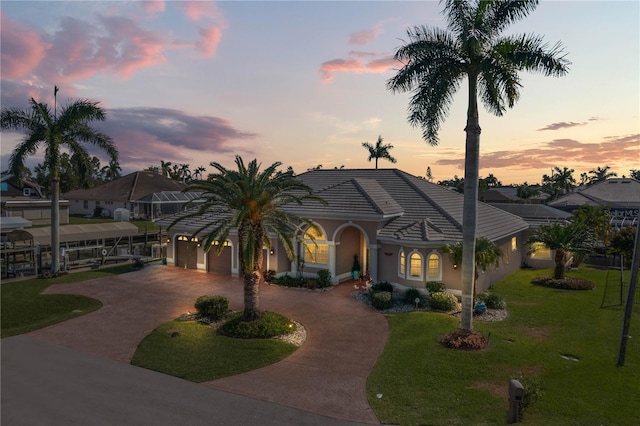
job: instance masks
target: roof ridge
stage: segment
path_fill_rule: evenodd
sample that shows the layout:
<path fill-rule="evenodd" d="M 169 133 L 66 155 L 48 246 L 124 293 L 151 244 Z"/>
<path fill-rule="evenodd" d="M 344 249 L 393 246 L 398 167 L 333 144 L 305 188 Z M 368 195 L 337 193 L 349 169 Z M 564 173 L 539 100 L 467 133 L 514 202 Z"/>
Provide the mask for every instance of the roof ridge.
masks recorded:
<path fill-rule="evenodd" d="M 460 231 L 462 231 L 462 224 L 460 223 L 437 203 L 420 188 L 411 180 L 408 177 L 403 171 L 401 174 L 399 170 L 395 169 L 394 172 L 403 180 L 412 187 L 415 191 L 419 193 L 423 199 L 429 203 L 440 213 L 444 216 Z"/>
<path fill-rule="evenodd" d="M 350 179 L 355 185 L 359 191 L 376 210 L 378 213 L 383 214 L 384 212 L 380 206 L 375 201 L 367 191 L 361 184 L 360 180 L 364 179 L 373 182 L 379 186 L 382 190 L 386 192 L 377 182 L 377 181 L 373 179 L 363 178 L 359 178 L 355 177 Z"/>

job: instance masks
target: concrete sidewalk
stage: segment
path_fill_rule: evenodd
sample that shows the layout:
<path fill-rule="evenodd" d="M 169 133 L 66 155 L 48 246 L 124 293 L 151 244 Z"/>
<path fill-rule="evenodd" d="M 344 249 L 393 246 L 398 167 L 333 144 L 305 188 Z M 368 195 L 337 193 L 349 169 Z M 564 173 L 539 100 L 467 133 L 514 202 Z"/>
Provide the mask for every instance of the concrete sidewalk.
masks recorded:
<path fill-rule="evenodd" d="M 262 285 L 260 291 L 260 305 L 262 309 L 277 311 L 303 324 L 307 330 L 307 340 L 303 346 L 283 361 L 258 370 L 194 386 L 201 388 L 222 390 L 341 420 L 367 424 L 378 424 L 377 420 L 368 403 L 366 396 L 366 378 L 384 347 L 388 333 L 388 324 L 383 316 L 356 301 L 349 295 L 353 290 L 352 285 L 342 284 L 329 291 L 319 292 Z M 194 310 L 193 303 L 198 296 L 206 294 L 223 294 L 230 298 L 232 310 L 242 310 L 243 287 L 238 278 L 187 270 L 170 266 L 157 265 L 132 273 L 78 283 L 49 286 L 48 293 L 82 294 L 100 300 L 104 306 L 96 312 L 30 333 L 29 337 L 54 345 L 73 349 L 84 354 L 91 354 L 128 364 L 139 342 L 160 323 L 174 319 L 183 313 Z"/>

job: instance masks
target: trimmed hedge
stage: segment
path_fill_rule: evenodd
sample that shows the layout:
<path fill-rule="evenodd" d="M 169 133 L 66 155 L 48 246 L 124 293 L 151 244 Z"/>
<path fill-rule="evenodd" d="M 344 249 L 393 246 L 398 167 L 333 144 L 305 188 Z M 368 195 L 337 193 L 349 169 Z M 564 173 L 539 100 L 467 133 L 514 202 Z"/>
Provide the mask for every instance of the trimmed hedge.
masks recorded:
<path fill-rule="evenodd" d="M 414 288 L 407 288 L 404 294 L 403 300 L 405 304 L 415 306 L 415 300 L 416 298 L 420 299 L 419 304 L 421 307 L 424 303 L 423 295 L 418 289 Z"/>
<path fill-rule="evenodd" d="M 454 310 L 457 306 L 458 302 L 456 297 L 453 294 L 445 292 L 437 292 L 431 294 L 429 300 L 429 305 L 433 310 L 444 311 L 446 312 Z"/>
<path fill-rule="evenodd" d="M 248 322 L 242 321 L 242 313 L 235 314 L 226 322 L 221 327 L 223 334 L 233 337 L 242 338 L 271 338 L 295 332 L 297 328 L 295 324 L 288 318 L 280 314 L 269 311 L 264 311 L 259 319 Z"/>
<path fill-rule="evenodd" d="M 486 307 L 490 309 L 506 309 L 506 304 L 502 297 L 490 292 L 484 292 L 479 294 L 477 298 L 479 302 L 485 303 Z"/>
<path fill-rule="evenodd" d="M 443 283 L 435 281 L 430 281 L 426 283 L 426 288 L 429 293 L 445 292 L 445 287 Z"/>
<path fill-rule="evenodd" d="M 372 291 L 381 291 L 393 293 L 393 286 L 391 283 L 384 281 L 386 282 L 380 282 L 373 284 L 372 289 Z"/>
<path fill-rule="evenodd" d="M 532 279 L 531 283 L 535 285 L 559 289 L 574 290 L 591 290 L 595 288 L 595 285 L 590 281 L 582 279 L 566 277 L 562 279 L 556 279 L 552 277 L 546 276 L 537 276 Z"/>
<path fill-rule="evenodd" d="M 227 314 L 229 310 L 229 300 L 226 296 L 218 295 L 206 295 L 198 297 L 194 305 L 195 308 L 200 316 L 208 318 L 214 321 L 218 321 L 224 318 Z"/>
<path fill-rule="evenodd" d="M 389 309 L 393 306 L 393 302 L 392 293 L 387 291 L 376 291 L 371 293 L 370 300 L 374 308 L 380 310 Z"/>

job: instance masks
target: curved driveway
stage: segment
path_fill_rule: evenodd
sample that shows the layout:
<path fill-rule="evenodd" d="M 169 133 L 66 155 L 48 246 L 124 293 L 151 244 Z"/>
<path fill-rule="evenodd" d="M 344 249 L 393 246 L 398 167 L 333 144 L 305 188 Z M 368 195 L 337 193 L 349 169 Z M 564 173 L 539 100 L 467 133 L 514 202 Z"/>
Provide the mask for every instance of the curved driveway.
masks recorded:
<path fill-rule="evenodd" d="M 204 383 L 205 386 L 336 418 L 361 423 L 378 424 L 377 419 L 366 400 L 366 379 L 383 349 L 388 335 L 388 324 L 383 316 L 358 302 L 349 295 L 354 290 L 350 284 L 342 284 L 328 291 L 319 292 L 262 285 L 260 291 L 260 305 L 262 309 L 277 311 L 303 324 L 307 331 L 307 341 L 294 354 L 276 364 L 235 376 Z M 243 291 L 241 279 L 161 265 L 154 265 L 140 271 L 78 283 L 51 285 L 46 293 L 79 294 L 99 299 L 104 306 L 97 311 L 56 325 L 32 332 L 30 336 L 47 342 L 123 362 L 129 363 L 140 341 L 162 322 L 174 319 L 185 312 L 194 310 L 193 305 L 197 297 L 206 294 L 222 294 L 230 298 L 230 309 L 242 310 Z"/>

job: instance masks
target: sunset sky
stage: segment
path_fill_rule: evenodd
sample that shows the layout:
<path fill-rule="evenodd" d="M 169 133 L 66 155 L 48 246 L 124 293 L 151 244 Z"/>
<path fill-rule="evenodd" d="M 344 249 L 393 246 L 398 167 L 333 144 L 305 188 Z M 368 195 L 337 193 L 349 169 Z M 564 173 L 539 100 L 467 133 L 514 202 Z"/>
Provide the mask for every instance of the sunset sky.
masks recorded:
<path fill-rule="evenodd" d="M 463 85 L 439 133 L 441 144 L 432 147 L 422 140 L 420 129 L 411 127 L 406 119 L 409 94 L 392 94 L 385 85 L 401 65 L 393 60 L 393 53 L 406 39 L 406 29 L 415 25 L 445 27 L 439 2 L 427 1 L 288 1 L 179 1 L 111 2 L 1 1 L 1 107 L 26 107 L 29 98 L 53 104 L 53 85 L 59 85 L 58 104 L 83 97 L 101 102 L 108 112 L 108 120 L 96 126 L 112 137 L 119 151 L 123 174 L 160 164 L 161 160 L 207 167 L 213 160 L 231 168 L 236 153 L 248 160 L 256 158 L 266 166 L 278 160 L 299 173 L 320 164 L 324 167 L 373 168 L 362 142 L 374 143 L 381 134 L 398 163 L 380 160 L 379 168 L 396 167 L 421 177 L 429 166 L 436 181 L 463 175 L 467 85 Z M 500 119 L 481 109 L 481 177 L 493 173 L 502 183 L 536 183 L 555 166 L 574 168 L 574 175 L 608 165 L 621 176 L 640 168 L 640 1 L 543 1 L 529 17 L 511 27 L 509 32 L 539 34 L 551 45 L 561 40 L 572 66 L 567 76 L 559 78 L 523 73 L 521 99 Z M 1 168 L 6 169 L 10 153 L 21 135 L 3 130 L 1 137 Z"/>

